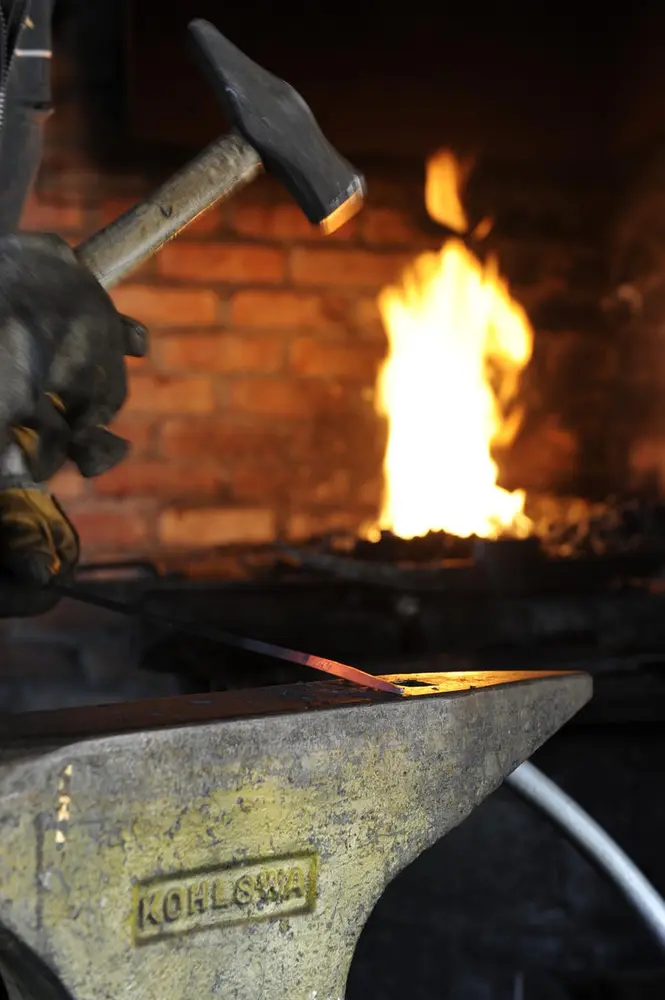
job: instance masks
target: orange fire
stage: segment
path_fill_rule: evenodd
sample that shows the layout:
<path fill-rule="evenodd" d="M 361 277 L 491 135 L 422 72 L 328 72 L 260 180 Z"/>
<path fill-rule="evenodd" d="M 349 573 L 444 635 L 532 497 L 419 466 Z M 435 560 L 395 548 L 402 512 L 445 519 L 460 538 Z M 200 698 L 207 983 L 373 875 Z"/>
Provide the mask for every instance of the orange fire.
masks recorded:
<path fill-rule="evenodd" d="M 530 526 L 524 512 L 524 492 L 510 492 L 497 485 L 498 470 L 491 447 L 511 441 L 519 425 L 520 412 L 513 407 L 519 376 L 532 354 L 533 333 L 523 308 L 513 300 L 494 259 L 482 263 L 461 239 L 448 239 L 438 252 L 421 253 L 405 272 L 399 285 L 384 288 L 378 301 L 389 344 L 388 355 L 378 376 L 377 407 L 388 420 L 388 440 L 384 463 L 384 498 L 378 526 L 407 539 L 440 529 L 459 536 L 493 538 L 503 534 L 526 535 Z M 460 197 L 464 171 L 452 153 L 444 150 L 431 159 L 427 167 L 426 204 L 430 216 L 457 232 L 467 232 L 468 224 Z"/>

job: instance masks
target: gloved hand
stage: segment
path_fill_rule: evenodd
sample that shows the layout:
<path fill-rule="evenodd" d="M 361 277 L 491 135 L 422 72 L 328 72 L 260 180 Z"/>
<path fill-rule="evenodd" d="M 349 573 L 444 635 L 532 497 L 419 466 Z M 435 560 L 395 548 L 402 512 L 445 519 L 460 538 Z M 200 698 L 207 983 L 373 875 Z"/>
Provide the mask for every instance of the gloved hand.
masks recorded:
<path fill-rule="evenodd" d="M 50 578 L 70 572 L 78 560 L 79 548 L 77 534 L 57 502 L 41 487 L 69 458 L 86 478 L 101 475 L 124 458 L 129 444 L 106 428 L 125 401 L 127 388 L 124 356 L 145 356 L 148 334 L 140 324 L 118 313 L 107 293 L 90 273 L 79 265 L 72 250 L 58 237 L 40 234 L 21 234 L 0 238 L 0 615 L 39 613 L 57 598 L 35 593 L 34 588 L 46 585 Z M 29 585 L 25 593 L 16 586 L 21 581 Z"/>
<path fill-rule="evenodd" d="M 20 617 L 40 614 L 55 606 L 59 599 L 58 593 L 48 586 L 57 581 L 65 582 L 72 574 L 78 562 L 80 549 L 77 532 L 54 497 L 36 485 L 0 490 L 0 617 Z"/>

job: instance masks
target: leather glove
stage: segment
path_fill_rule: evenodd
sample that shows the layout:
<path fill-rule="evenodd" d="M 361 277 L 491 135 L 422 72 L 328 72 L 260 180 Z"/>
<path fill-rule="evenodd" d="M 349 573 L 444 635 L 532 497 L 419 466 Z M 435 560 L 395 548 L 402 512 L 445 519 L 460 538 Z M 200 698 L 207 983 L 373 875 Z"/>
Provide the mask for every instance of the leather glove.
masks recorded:
<path fill-rule="evenodd" d="M 0 617 L 21 617 L 40 614 L 54 607 L 59 599 L 58 593 L 47 586 L 57 581 L 65 582 L 72 576 L 79 559 L 80 546 L 77 532 L 55 498 L 46 491 L 36 487 L 0 490 L 0 613 Z"/>
<path fill-rule="evenodd" d="M 0 615 L 38 613 L 44 610 L 45 594 L 34 594 L 34 606 L 29 597 L 35 585 L 43 587 L 50 579 L 70 572 L 78 560 L 79 547 L 76 532 L 57 502 L 41 487 L 69 458 L 85 477 L 99 476 L 123 459 L 130 445 L 106 428 L 125 401 L 127 389 L 124 356 L 145 356 L 148 336 L 143 326 L 118 313 L 107 293 L 90 273 L 79 265 L 72 250 L 58 237 L 41 234 L 21 234 L 0 238 L 0 474 Z M 18 581 L 26 583 L 29 589 L 19 595 Z M 24 610 L 16 611 L 16 600 Z"/>
<path fill-rule="evenodd" d="M 147 347 L 147 333 L 140 324 L 118 313 L 107 293 L 90 272 L 79 265 L 71 248 L 57 236 L 40 234 L 22 234 L 0 238 L 0 453 L 15 439 L 26 455 L 28 469 L 36 483 L 49 479 L 69 457 L 86 477 L 101 475 L 122 460 L 128 449 L 128 443 L 107 430 L 108 425 L 124 403 L 127 389 L 124 356 L 144 357 Z"/>

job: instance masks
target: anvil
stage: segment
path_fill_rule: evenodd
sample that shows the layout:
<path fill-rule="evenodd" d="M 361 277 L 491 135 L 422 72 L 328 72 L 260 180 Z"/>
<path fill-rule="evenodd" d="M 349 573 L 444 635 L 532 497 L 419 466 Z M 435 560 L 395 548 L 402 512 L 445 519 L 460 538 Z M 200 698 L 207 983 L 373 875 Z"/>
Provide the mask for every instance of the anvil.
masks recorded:
<path fill-rule="evenodd" d="M 18 716 L 2 724 L 0 759 L 0 969 L 11 996 L 65 1000 L 188 1000 L 213 996 L 222 1000 L 341 1000 L 355 945 L 370 912 L 392 877 L 463 819 L 590 698 L 592 681 L 585 674 L 537 673 L 425 674 L 389 678 L 405 686 L 405 698 L 353 687 L 340 680 Z"/>

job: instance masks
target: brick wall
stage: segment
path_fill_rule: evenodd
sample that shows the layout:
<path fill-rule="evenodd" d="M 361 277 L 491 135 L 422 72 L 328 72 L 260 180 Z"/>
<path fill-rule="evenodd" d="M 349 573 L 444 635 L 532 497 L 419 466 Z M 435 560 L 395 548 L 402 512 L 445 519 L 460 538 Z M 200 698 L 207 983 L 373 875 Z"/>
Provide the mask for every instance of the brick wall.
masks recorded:
<path fill-rule="evenodd" d="M 372 388 L 385 345 L 374 298 L 426 240 L 399 205 L 403 192 L 391 198 L 385 188 L 359 219 L 325 241 L 266 178 L 246 195 L 205 216 L 113 293 L 118 307 L 147 323 L 152 335 L 150 359 L 130 362 L 131 394 L 116 428 L 134 443 L 130 459 L 107 476 L 89 484 L 65 470 L 54 486 L 76 519 L 88 556 L 148 554 L 159 551 L 274 540 L 275 536 L 302 537 L 334 525 L 353 528 L 376 512 L 382 449 L 381 430 L 373 411 Z M 36 195 L 25 214 L 24 227 L 55 230 L 74 243 L 124 210 L 146 186 L 144 179 L 108 177 L 67 163 L 47 164 Z"/>
<path fill-rule="evenodd" d="M 626 482 L 629 488 L 665 495 L 665 70 L 658 41 L 665 28 L 665 11 L 647 6 L 624 54 L 622 70 L 625 81 L 620 121 L 613 154 L 620 168 L 608 247 L 614 291 L 612 305 L 616 317 L 622 377 L 617 398 L 617 411 L 622 415 L 617 432 L 627 456 Z M 640 65 L 640 73 L 630 72 L 630 66 Z"/>
<path fill-rule="evenodd" d="M 271 180 L 263 178 L 237 198 L 200 219 L 113 293 L 118 307 L 147 323 L 152 335 L 150 359 L 130 362 L 132 392 L 116 427 L 134 443 L 131 458 L 113 472 L 89 484 L 65 470 L 55 485 L 79 526 L 88 557 L 143 555 L 309 536 L 333 528 L 355 529 L 376 514 L 380 495 L 384 428 L 374 412 L 373 386 L 386 345 L 375 296 L 420 249 L 440 246 L 441 235 L 425 216 L 421 174 L 384 170 L 369 175 L 369 202 L 361 214 L 328 240 L 320 236 Z M 534 178 L 526 212 L 523 185 L 477 190 L 476 201 L 500 208 L 494 246 L 518 297 L 526 304 L 537 326 L 537 345 L 527 384 L 531 412 L 530 425 L 505 463 L 508 480 L 539 489 L 569 485 L 579 472 L 584 441 L 579 418 L 600 380 L 606 390 L 608 347 L 589 331 L 589 317 L 601 295 L 602 277 L 587 220 L 571 210 L 577 231 L 554 231 L 547 215 L 560 220 L 561 202 L 585 201 L 585 190 L 563 191 L 549 179 Z M 153 182 L 150 176 L 105 175 L 64 160 L 48 160 L 24 225 L 57 230 L 74 243 L 119 214 Z M 573 379 L 577 387 L 572 412 L 565 384 Z"/>
<path fill-rule="evenodd" d="M 619 363 L 616 331 L 604 305 L 611 279 L 606 251 L 608 222 L 612 212 L 614 192 L 607 173 L 594 161 L 577 167 L 559 165 L 545 157 L 531 170 L 519 161 L 495 161 L 487 157 L 472 177 L 468 197 L 474 219 L 488 213 L 496 220 L 490 242 L 515 297 L 524 305 L 534 330 L 534 352 L 522 378 L 521 395 L 524 417 L 521 430 L 509 451 L 497 455 L 503 486 L 524 489 L 529 493 L 549 493 L 598 498 L 617 491 L 624 480 L 625 453 L 616 447 L 616 392 L 623 375 Z"/>
<path fill-rule="evenodd" d="M 394 157 L 360 163 L 369 181 L 369 199 L 362 213 L 331 238 L 321 238 L 271 179 L 263 178 L 230 202 L 204 216 L 113 293 L 119 307 L 146 323 L 151 332 L 151 358 L 129 362 L 132 392 L 116 426 L 133 444 L 131 458 L 110 474 L 90 483 L 66 469 L 53 485 L 79 526 L 87 559 L 183 554 L 233 544 L 272 542 L 277 536 L 299 539 L 334 528 L 355 529 L 378 513 L 385 429 L 374 411 L 373 389 L 386 344 L 376 304 L 377 294 L 420 249 L 439 247 L 442 234 L 427 218 L 423 200 L 424 164 L 398 162 Z M 534 360 L 523 383 L 528 421 L 510 454 L 500 456 L 505 485 L 541 490 L 602 490 L 609 469 L 605 432 L 616 370 L 614 344 L 600 322 L 598 305 L 605 291 L 602 242 L 608 195 L 595 169 L 558 168 L 550 161 L 508 160 L 483 157 L 469 192 L 471 217 L 494 216 L 496 226 L 488 243 L 537 328 Z M 74 244 L 111 220 L 162 180 L 180 163 L 162 150 L 133 148 L 118 167 L 113 156 L 98 157 L 102 115 L 87 108 L 65 47 L 56 63 L 56 114 L 50 124 L 42 173 L 23 222 L 26 228 L 56 230 Z M 110 146 L 123 146 L 122 142 L 109 126 Z"/>
<path fill-rule="evenodd" d="M 369 200 L 362 213 L 331 238 L 320 237 L 271 179 L 261 179 L 233 200 L 204 216 L 113 293 L 119 308 L 146 322 L 152 334 L 150 359 L 130 362 L 132 392 L 116 427 L 134 443 L 130 459 L 92 484 L 65 470 L 54 485 L 79 525 L 87 557 L 150 555 L 243 543 L 268 543 L 276 537 L 301 538 L 333 528 L 355 529 L 376 514 L 380 495 L 384 428 L 374 412 L 373 388 L 386 343 L 376 305 L 377 294 L 420 249 L 439 247 L 442 233 L 427 219 L 423 201 L 423 171 L 386 166 L 368 170 Z M 596 480 L 608 471 L 596 427 L 611 400 L 612 342 L 598 333 L 597 304 L 602 297 L 604 277 L 597 244 L 598 220 L 606 209 L 593 178 L 554 178 L 545 171 L 516 178 L 505 166 L 486 164 L 469 196 L 480 213 L 490 211 L 498 221 L 491 241 L 515 292 L 529 310 L 537 331 L 535 356 L 524 383 L 530 418 L 512 453 L 502 459 L 507 484 L 569 491 L 579 484 L 581 470 Z M 24 220 L 25 227 L 54 229 L 74 243 L 117 216 L 170 170 L 169 164 L 126 172 L 101 171 L 63 139 L 66 121 L 59 121 L 58 143 L 51 142 L 37 191 Z"/>

